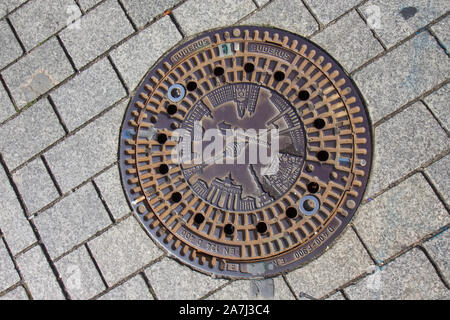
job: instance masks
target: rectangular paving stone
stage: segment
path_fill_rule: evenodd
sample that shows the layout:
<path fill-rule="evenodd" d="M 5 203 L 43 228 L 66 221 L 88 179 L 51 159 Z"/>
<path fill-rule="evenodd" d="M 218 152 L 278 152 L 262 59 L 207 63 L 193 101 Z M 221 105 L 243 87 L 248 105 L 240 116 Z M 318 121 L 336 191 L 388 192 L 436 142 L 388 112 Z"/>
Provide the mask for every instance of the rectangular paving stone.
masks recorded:
<path fill-rule="evenodd" d="M 445 47 L 448 50 L 450 50 L 450 16 L 447 16 L 441 21 L 431 27 L 431 29 L 436 35 L 440 41 Z"/>
<path fill-rule="evenodd" d="M 251 287 L 252 285 L 252 281 L 246 280 L 241 280 L 235 281 L 230 284 L 226 286 L 209 297 L 208 296 L 208 300 L 253 300 L 257 299 L 272 300 L 295 300 L 295 298 L 289 289 L 289 288 L 283 278 L 281 276 L 273 278 L 274 292 L 273 297 L 265 297 L 261 295 L 257 295 Z"/>
<path fill-rule="evenodd" d="M 157 247 L 133 217 L 130 217 L 90 242 L 89 246 L 108 284 L 112 285 L 148 264 L 162 255 L 162 251 Z"/>
<path fill-rule="evenodd" d="M 41 159 L 37 158 L 14 174 L 13 178 L 18 188 L 20 194 L 21 194 L 30 214 L 32 214 L 59 197 L 58 192 L 52 180 Z"/>
<path fill-rule="evenodd" d="M 69 8 L 78 8 L 73 0 L 34 0 L 29 2 L 11 15 L 10 14 L 10 19 L 19 37 L 27 50 L 29 50 L 42 42 L 66 26 L 70 21 L 70 15 L 67 13 Z"/>
<path fill-rule="evenodd" d="M 34 218 L 35 223 L 52 259 L 57 258 L 77 245 L 86 240 L 97 232 L 105 228 L 111 223 L 107 213 L 92 184 L 87 184 L 62 200 L 49 209 L 40 214 Z"/>
<path fill-rule="evenodd" d="M 225 280 L 214 279 L 208 276 L 192 270 L 169 258 L 164 258 L 163 260 L 153 265 L 146 270 L 146 274 L 153 288 L 158 299 L 165 300 L 192 300 L 201 298 L 211 291 L 228 282 Z"/>
<path fill-rule="evenodd" d="M 380 262 L 384 261 L 402 250 L 420 240 L 428 234 L 437 230 L 450 222 L 450 218 L 446 210 L 435 195 L 433 191 L 425 179 L 421 174 L 415 174 L 397 186 L 389 190 L 368 203 L 360 207 L 359 212 L 354 223 L 363 241 L 367 246 L 372 255 Z"/>
<path fill-rule="evenodd" d="M 86 15 L 81 18 L 81 28 L 68 28 L 61 32 L 60 36 L 64 44 L 77 67 L 80 68 L 106 51 L 118 42 L 129 35 L 134 32 L 132 26 L 117 1 L 113 0 L 107 0 Z"/>
<path fill-rule="evenodd" d="M 17 272 L 5 245 L 2 239 L 0 239 L 0 292 L 7 289 L 15 284 L 21 280 Z"/>
<path fill-rule="evenodd" d="M 49 150 L 45 155 L 50 168 L 64 193 L 79 185 L 117 160 L 117 154 L 120 128 L 126 104 L 124 101 L 97 119 L 75 134 Z"/>
<path fill-rule="evenodd" d="M 17 258 L 17 262 L 21 271 L 21 272 L 34 300 L 63 300 L 64 296 L 53 272 L 41 249 L 41 247 L 37 245 Z"/>
<path fill-rule="evenodd" d="M 73 130 L 119 100 L 127 94 L 109 61 L 105 58 L 92 66 L 56 90 L 52 95 L 53 100 L 64 122 L 69 130 Z"/>
<path fill-rule="evenodd" d="M 432 182 L 446 203 L 446 204 L 450 206 L 450 155 L 446 156 L 425 169 L 426 174 L 430 177 Z"/>
<path fill-rule="evenodd" d="M 450 131 L 450 109 L 448 103 L 450 99 L 450 83 L 444 86 L 435 92 L 425 98 L 424 101 L 434 114 L 439 120 L 446 129 Z"/>
<path fill-rule="evenodd" d="M 73 69 L 63 50 L 59 44 L 56 38 L 52 38 L 41 46 L 32 51 L 3 72 L 3 76 L 8 87 L 18 107 L 21 108 L 33 101 L 41 95 L 60 83 L 73 73 Z"/>
<path fill-rule="evenodd" d="M 393 112 L 402 106 L 444 81 L 450 72 L 450 61 L 444 51 L 438 44 L 434 37 L 427 32 L 423 32 L 418 35 L 356 73 L 354 77 L 368 104 L 369 112 L 374 123 Z"/>
<path fill-rule="evenodd" d="M 448 255 L 450 248 L 450 232 L 447 228 L 447 230 L 437 235 L 428 241 L 422 244 L 438 267 L 441 273 L 448 283 L 450 280 L 450 261 Z"/>
<path fill-rule="evenodd" d="M 166 10 L 176 5 L 181 0 L 153 0 L 150 6 L 147 0 L 122 0 L 123 4 L 125 8 L 132 20 L 138 28 L 142 27 L 159 15 L 163 14 Z M 170 33 L 166 33 L 167 36 Z"/>
<path fill-rule="evenodd" d="M 101 1 L 102 0 L 78 0 L 78 2 L 81 8 L 86 11 L 87 10 L 91 8 L 95 5 Z"/>
<path fill-rule="evenodd" d="M 130 89 L 134 90 L 154 63 L 166 52 L 182 39 L 182 37 L 168 15 L 150 26 L 126 42 L 111 53 L 112 58 L 121 75 L 123 76 L 124 80 Z M 160 36 L 164 33 L 164 37 Z"/>
<path fill-rule="evenodd" d="M 16 113 L 16 111 L 6 91 L 3 86 L 0 85 L 0 123 Z"/>
<path fill-rule="evenodd" d="M 363 0 L 328 1 L 330 0 L 305 0 L 312 10 L 323 24 L 327 24 L 333 20 L 337 18 L 355 6 L 359 4 Z"/>
<path fill-rule="evenodd" d="M 0 228 L 4 234 L 5 237 L 11 250 L 14 255 L 26 248 L 37 241 L 28 221 L 27 221 L 13 189 L 3 168 L 0 168 L 0 200 L 2 204 L 2 209 L 0 215 Z"/>
<path fill-rule="evenodd" d="M 318 258 L 301 268 L 287 274 L 287 278 L 292 288 L 300 296 L 303 292 L 317 299 L 322 297 L 350 281 L 359 276 L 365 273 L 373 263 L 353 230 L 347 229 L 343 235 L 338 238 L 331 248 Z"/>
<path fill-rule="evenodd" d="M 146 283 L 141 275 L 138 275 L 117 287 L 113 289 L 104 295 L 99 298 L 99 300 L 154 300 L 154 299 Z"/>
<path fill-rule="evenodd" d="M 24 288 L 20 286 L 13 290 L 2 296 L 0 296 L 0 300 L 9 301 L 18 301 L 29 300 L 29 299 L 26 292 Z"/>
<path fill-rule="evenodd" d="M 5 19 L 0 22 L 0 39 L 2 39 L 2 49 L 0 52 L 0 69 L 4 68 L 10 63 L 22 55 L 23 52 L 13 32 Z"/>
<path fill-rule="evenodd" d="M 321 46 L 344 66 L 345 69 L 350 72 L 383 51 L 383 48 L 373 35 L 369 28 L 361 18 L 355 11 L 351 12 L 337 21 L 336 23 L 329 26 L 318 34 L 310 39 Z"/>
<path fill-rule="evenodd" d="M 9 13 L 21 4 L 26 2 L 26 0 L 2 0 L 0 3 L 0 18 Z"/>
<path fill-rule="evenodd" d="M 308 36 L 318 30 L 318 25 L 315 19 L 301 1 L 283 0 L 276 0 L 271 3 L 259 11 L 256 12 L 248 18 L 241 22 L 246 25 L 269 25 L 290 31 L 301 35 Z M 281 20 L 280 17 L 284 17 Z"/>
<path fill-rule="evenodd" d="M 382 270 L 361 280 L 357 283 L 346 288 L 344 290 L 351 300 L 422 300 L 449 299 L 450 295 L 448 291 L 440 280 L 433 267 L 424 254 L 418 249 L 413 249 L 382 268 Z"/>
<path fill-rule="evenodd" d="M 86 248 L 83 246 L 56 262 L 56 266 L 69 293 L 72 299 L 81 300 L 89 299 L 98 294 L 106 288 Z"/>
<path fill-rule="evenodd" d="M 189 36 L 204 30 L 215 28 L 232 24 L 250 13 L 258 7 L 250 0 L 191 0 L 184 3 L 173 11 L 175 17 L 185 34 Z"/>
<path fill-rule="evenodd" d="M 106 202 L 111 212 L 115 219 L 119 219 L 127 214 L 131 212 L 130 208 L 125 197 L 121 182 L 121 179 L 118 166 L 114 166 L 96 178 L 95 179 L 96 184 L 100 190 L 102 196 Z"/>
<path fill-rule="evenodd" d="M 386 188 L 392 183 L 396 181 L 412 171 L 418 168 L 438 154 L 446 150 L 450 145 L 450 141 L 448 140 L 444 131 L 422 103 L 419 102 L 411 106 L 402 112 L 375 128 L 375 149 L 374 166 L 366 195 L 371 196 Z"/>
<path fill-rule="evenodd" d="M 13 170 L 30 158 L 62 137 L 65 133 L 58 120 L 52 108 L 47 99 L 42 99 L 13 119 L 0 127 L 0 135 L 2 138 L 0 141 L 0 150 L 9 169 Z"/>
<path fill-rule="evenodd" d="M 360 9 L 362 13 L 368 20 L 374 22 L 370 25 L 380 37 L 383 42 L 387 47 L 391 47 L 401 40 L 405 38 L 444 14 L 450 7 L 448 0 L 435 0 L 431 1 L 415 0 L 401 1 L 379 0 L 366 2 Z"/>

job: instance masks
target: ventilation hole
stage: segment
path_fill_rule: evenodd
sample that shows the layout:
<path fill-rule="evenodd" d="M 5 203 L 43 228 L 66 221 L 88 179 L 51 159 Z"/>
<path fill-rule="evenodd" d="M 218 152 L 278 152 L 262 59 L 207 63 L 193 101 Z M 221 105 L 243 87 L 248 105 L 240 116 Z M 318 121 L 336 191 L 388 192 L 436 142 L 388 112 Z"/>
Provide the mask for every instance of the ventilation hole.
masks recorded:
<path fill-rule="evenodd" d="M 175 115 L 173 114 L 177 113 L 178 109 L 177 106 L 172 104 L 173 105 L 169 105 L 167 108 L 167 111 L 169 115 Z"/>
<path fill-rule="evenodd" d="M 220 76 L 224 75 L 225 70 L 223 69 L 225 68 L 220 67 L 216 67 L 214 70 L 214 75 L 216 76 Z"/>
<path fill-rule="evenodd" d="M 224 226 L 224 230 L 225 234 L 230 235 L 232 235 L 234 233 L 235 229 L 235 227 L 231 224 L 227 224 Z"/>
<path fill-rule="evenodd" d="M 194 220 L 195 224 L 199 224 L 198 225 L 204 222 L 205 218 L 205 216 L 203 214 L 199 213 L 194 216 Z"/>
<path fill-rule="evenodd" d="M 246 63 L 244 66 L 244 68 L 245 72 L 250 73 L 254 71 L 255 69 L 254 65 L 251 63 Z"/>
<path fill-rule="evenodd" d="M 317 193 L 319 190 L 319 184 L 315 182 L 312 182 L 307 185 L 308 192 L 309 191 L 311 193 Z"/>
<path fill-rule="evenodd" d="M 190 82 L 188 82 L 186 87 L 188 91 L 193 91 L 197 89 L 197 83 L 192 81 Z"/>
<path fill-rule="evenodd" d="M 171 196 L 171 200 L 176 203 L 180 202 L 182 198 L 182 195 L 178 192 L 174 192 Z"/>
<path fill-rule="evenodd" d="M 264 233 L 267 232 L 267 224 L 264 222 L 259 222 L 256 226 L 256 230 L 260 233 Z"/>
<path fill-rule="evenodd" d="M 169 170 L 169 169 L 168 165 L 164 164 L 162 164 L 160 165 L 158 170 L 160 174 L 167 174 Z"/>
<path fill-rule="evenodd" d="M 291 219 L 293 219 L 297 217 L 298 213 L 297 209 L 293 207 L 288 207 L 290 208 L 287 208 L 286 212 L 286 216 Z"/>
<path fill-rule="evenodd" d="M 310 97 L 310 95 L 308 91 L 304 90 L 303 90 L 299 92 L 298 97 L 301 101 L 305 101 L 309 99 Z"/>
<path fill-rule="evenodd" d="M 326 151 L 321 151 L 317 153 L 317 156 L 318 160 L 323 161 L 327 161 L 329 158 L 329 153 Z"/>
<path fill-rule="evenodd" d="M 317 129 L 322 129 L 324 128 L 326 124 L 325 120 L 324 120 L 320 118 L 319 118 L 314 121 L 314 127 Z"/>
<path fill-rule="evenodd" d="M 168 140 L 167 135 L 162 133 L 163 134 L 158 134 L 157 139 L 157 141 L 161 144 L 163 144 Z"/>
<path fill-rule="evenodd" d="M 277 81 L 283 81 L 285 78 L 285 73 L 281 71 L 277 71 L 276 73 L 275 71 L 274 78 Z"/>

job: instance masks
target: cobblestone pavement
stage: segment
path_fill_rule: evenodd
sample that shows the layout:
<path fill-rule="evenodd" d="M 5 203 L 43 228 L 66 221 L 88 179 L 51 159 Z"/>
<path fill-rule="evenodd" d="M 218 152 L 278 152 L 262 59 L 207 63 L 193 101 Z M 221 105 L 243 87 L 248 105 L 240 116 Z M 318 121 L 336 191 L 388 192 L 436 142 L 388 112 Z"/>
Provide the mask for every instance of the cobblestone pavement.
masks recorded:
<path fill-rule="evenodd" d="M 274 299 L 449 299 L 450 269 L 449 253 L 450 165 L 449 115 L 450 79 L 450 2 L 446 0 L 334 0 L 63 0 L 2 0 L 0 4 L 0 279 L 0 299 L 246 299 L 255 297 L 252 282 L 215 279 L 193 271 L 166 256 L 145 233 L 132 214 L 122 191 L 118 168 L 118 135 L 124 111 L 138 83 L 159 57 L 183 39 L 207 29 L 234 24 L 254 24 L 273 25 L 302 35 L 321 45 L 341 63 L 357 83 L 367 101 L 375 132 L 375 165 L 366 197 L 353 223 L 331 249 L 307 266 L 274 279 Z"/>

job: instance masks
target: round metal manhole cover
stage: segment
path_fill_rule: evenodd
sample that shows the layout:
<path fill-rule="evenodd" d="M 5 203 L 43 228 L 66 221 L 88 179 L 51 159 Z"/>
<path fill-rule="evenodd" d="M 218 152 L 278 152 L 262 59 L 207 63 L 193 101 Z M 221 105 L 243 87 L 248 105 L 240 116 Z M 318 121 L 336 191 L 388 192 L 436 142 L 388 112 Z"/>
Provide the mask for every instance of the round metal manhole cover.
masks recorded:
<path fill-rule="evenodd" d="M 371 129 L 364 103 L 357 88 L 335 60 L 320 48 L 302 37 L 280 30 L 260 27 L 242 26 L 221 29 L 202 34 L 178 47 L 164 57 L 149 72 L 128 107 L 122 129 L 120 152 L 121 173 L 127 196 L 136 214 L 153 239 L 175 257 L 194 268 L 207 273 L 231 278 L 254 278 L 269 277 L 298 267 L 324 251 L 350 221 L 361 201 L 368 180 L 372 159 L 372 142 Z"/>

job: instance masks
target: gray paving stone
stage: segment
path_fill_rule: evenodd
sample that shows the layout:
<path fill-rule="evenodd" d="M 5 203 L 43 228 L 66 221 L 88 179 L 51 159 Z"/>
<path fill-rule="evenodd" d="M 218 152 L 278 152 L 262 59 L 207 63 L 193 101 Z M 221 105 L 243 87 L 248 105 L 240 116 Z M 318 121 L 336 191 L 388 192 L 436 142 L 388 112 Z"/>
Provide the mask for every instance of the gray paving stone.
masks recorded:
<path fill-rule="evenodd" d="M 87 10 L 91 8 L 95 5 L 101 1 L 102 0 L 78 0 L 78 2 L 83 10 Z"/>
<path fill-rule="evenodd" d="M 16 113 L 15 109 L 7 93 L 3 87 L 4 86 L 0 86 L 0 122 L 4 121 L 5 120 Z"/>
<path fill-rule="evenodd" d="M 339 237 L 330 249 L 318 258 L 305 266 L 292 272 L 287 274 L 287 278 L 294 291 L 299 295 L 305 293 L 315 298 L 320 298 L 357 277 L 365 273 L 368 267 L 372 265 L 372 261 L 354 232 L 348 228 L 343 235 Z"/>
<path fill-rule="evenodd" d="M 387 47 L 391 47 L 401 40 L 405 38 L 444 14 L 450 7 L 448 0 L 413 0 L 401 1 L 379 0 L 374 0 L 367 3 L 361 7 L 362 14 L 368 19 L 369 23 Z"/>
<path fill-rule="evenodd" d="M 6 174 L 2 168 L 0 168 L 0 200 L 2 204 L 2 210 L 0 216 L 0 227 L 6 239 L 11 250 L 14 255 L 36 242 L 36 239 L 28 221 L 27 221 L 13 189 L 9 182 Z"/>
<path fill-rule="evenodd" d="M 314 18 L 303 4 L 301 1 L 283 0 L 276 0 L 271 3 L 242 22 L 243 24 L 250 25 L 270 25 L 296 33 L 301 35 L 308 36 L 318 30 L 318 25 Z M 284 17 L 281 20 L 280 17 Z"/>
<path fill-rule="evenodd" d="M 157 247 L 133 217 L 130 217 L 90 242 L 89 246 L 108 284 L 112 285 L 141 268 L 162 255 L 162 251 Z"/>
<path fill-rule="evenodd" d="M 445 151 L 450 145 L 444 131 L 429 112 L 428 112 L 423 104 L 419 102 L 411 106 L 388 121 L 383 123 L 375 129 L 375 150 L 374 165 L 371 178 L 366 195 L 371 196 L 386 188 L 392 183 L 401 178 L 410 172 L 418 168 L 441 152 Z"/>
<path fill-rule="evenodd" d="M 423 252 L 418 249 L 413 249 L 382 268 L 382 270 L 366 277 L 356 284 L 348 287 L 345 290 L 351 300 L 396 300 L 449 299 L 450 295 L 448 291 L 440 280 L 433 267 L 426 257 Z"/>
<path fill-rule="evenodd" d="M 440 121 L 446 129 L 450 131 L 450 109 L 448 103 L 450 99 L 450 83 L 428 96 L 424 100 L 426 104 L 427 104 L 434 114 Z"/>
<path fill-rule="evenodd" d="M 428 167 L 425 171 L 431 179 L 433 183 L 443 197 L 447 205 L 450 205 L 450 154 Z"/>
<path fill-rule="evenodd" d="M 450 61 L 433 36 L 426 32 L 422 32 L 410 40 L 369 65 L 355 74 L 354 78 L 359 86 L 368 103 L 369 111 L 373 121 L 376 122 L 427 91 L 439 84 L 447 78 L 450 72 Z"/>
<path fill-rule="evenodd" d="M 70 21 L 68 12 L 69 8 L 78 8 L 73 0 L 33 0 L 35 1 L 30 1 L 10 16 L 10 19 L 19 37 L 27 50 L 29 50 L 38 45 L 51 36 L 66 26 Z"/>
<path fill-rule="evenodd" d="M 61 32 L 61 38 L 76 66 L 80 68 L 106 51 L 118 42 L 129 35 L 134 32 L 132 26 L 116 0 L 107 0 L 86 15 L 81 18 L 80 28 L 68 28 Z"/>
<path fill-rule="evenodd" d="M 72 299 L 83 300 L 89 299 L 98 294 L 106 288 L 102 281 L 100 276 L 86 248 L 82 246 L 75 251 L 64 257 L 55 264 Z"/>
<path fill-rule="evenodd" d="M 159 15 L 163 14 L 166 10 L 172 7 L 177 4 L 181 0 L 152 0 L 152 4 L 148 5 L 148 0 L 122 0 L 123 4 L 126 10 L 131 18 L 138 28 L 142 27 Z M 164 34 L 168 35 L 168 32 Z"/>
<path fill-rule="evenodd" d="M 9 13 L 17 7 L 23 3 L 27 1 L 25 0 L 2 0 L 2 2 L 0 4 L 0 18 Z"/>
<path fill-rule="evenodd" d="M 34 247 L 17 258 L 17 262 L 26 283 L 27 284 L 32 296 L 36 300 L 60 300 L 64 299 L 64 296 L 53 272 L 39 245 Z"/>
<path fill-rule="evenodd" d="M 56 38 L 52 38 L 41 46 L 32 51 L 17 62 L 4 71 L 3 75 L 6 83 L 10 90 L 18 107 L 21 108 L 34 100 L 61 82 L 72 74 L 73 70 L 63 50 L 59 44 Z"/>
<path fill-rule="evenodd" d="M 173 11 L 175 17 L 185 34 L 189 36 L 202 31 L 232 24 L 244 17 L 256 9 L 256 5 L 250 0 L 191 0 L 184 3 Z"/>
<path fill-rule="evenodd" d="M 106 294 L 99 298 L 99 300 L 154 300 L 152 295 L 149 290 L 149 289 L 141 275 L 138 275 L 123 284 L 115 288 Z"/>
<path fill-rule="evenodd" d="M 146 270 L 146 274 L 158 298 L 162 300 L 192 300 L 201 298 L 211 291 L 228 282 L 225 280 L 214 279 L 208 276 L 192 270 L 189 268 L 169 258 L 164 258 L 163 260 L 153 265 Z"/>
<path fill-rule="evenodd" d="M 52 95 L 55 104 L 61 116 L 69 130 L 73 130 L 119 100 L 127 94 L 109 61 L 105 58 L 92 66 L 73 79 L 56 90 Z"/>
<path fill-rule="evenodd" d="M 445 47 L 448 50 L 450 50 L 450 16 L 448 16 L 435 25 L 431 27 L 432 30 L 436 35 L 441 42 Z"/>
<path fill-rule="evenodd" d="M 131 211 L 124 194 L 123 188 L 122 187 L 120 174 L 117 166 L 113 166 L 113 167 L 99 176 L 100 177 L 95 178 L 95 182 L 100 190 L 102 196 L 106 202 L 111 212 L 115 219 L 119 219 L 127 214 Z"/>
<path fill-rule="evenodd" d="M 16 172 L 13 176 L 13 178 L 17 186 L 19 191 L 22 196 L 30 214 L 31 214 L 37 211 L 54 200 L 58 198 L 59 195 L 57 190 L 41 159 L 37 158 L 23 168 Z"/>
<path fill-rule="evenodd" d="M 17 272 L 6 248 L 1 238 L 0 241 L 0 292 L 7 289 L 16 283 L 20 281 L 20 278 Z"/>
<path fill-rule="evenodd" d="M 362 19 L 355 11 L 352 11 L 332 25 L 310 39 L 322 46 L 322 47 L 342 64 L 346 70 L 350 72 L 383 51 L 383 48 Z"/>
<path fill-rule="evenodd" d="M 12 301 L 16 301 L 29 300 L 29 299 L 25 290 L 23 287 L 17 287 L 17 288 L 13 290 L 2 296 L 0 296 L 0 300 Z"/>
<path fill-rule="evenodd" d="M 271 0 L 255 0 L 256 2 L 260 7 L 269 2 Z"/>
<path fill-rule="evenodd" d="M 0 141 L 0 151 L 3 155 L 4 159 L 10 170 L 13 170 L 30 158 L 56 141 L 60 138 L 64 136 L 65 133 L 58 120 L 50 104 L 46 99 L 42 99 L 12 120 L 0 127 L 0 135 L 2 138 Z"/>
<path fill-rule="evenodd" d="M 355 6 L 359 4 L 363 0 L 328 1 L 330 0 L 305 0 L 312 10 L 323 24 L 327 24 Z"/>
<path fill-rule="evenodd" d="M 0 39 L 2 39 L 2 49 L 0 52 L 0 69 L 4 68 L 10 63 L 22 55 L 23 52 L 19 44 L 6 20 L 2 20 L 0 23 Z"/>
<path fill-rule="evenodd" d="M 126 105 L 127 103 L 123 102 L 97 119 L 75 134 L 49 150 L 45 155 L 52 172 L 64 193 L 77 186 L 117 160 L 117 154 L 120 128 Z"/>
<path fill-rule="evenodd" d="M 342 293 L 340 292 L 338 292 L 334 294 L 325 300 L 330 300 L 341 301 L 346 300 Z"/>
<path fill-rule="evenodd" d="M 207 300 L 252 300 L 256 299 L 275 300 L 295 300 L 295 298 L 289 289 L 283 278 L 280 276 L 274 279 L 274 296 L 272 297 L 255 296 L 252 292 L 251 287 L 251 281 L 243 280 L 235 281 L 225 287 L 212 295 Z"/>
<path fill-rule="evenodd" d="M 130 39 L 111 53 L 111 56 L 120 73 L 131 90 L 134 90 L 153 64 L 167 51 L 182 39 L 182 38 L 176 27 L 172 22 L 170 17 L 166 16 L 150 26 L 137 35 Z M 164 33 L 164 37 L 159 36 Z"/>
<path fill-rule="evenodd" d="M 444 278 L 446 279 L 447 283 L 450 282 L 450 262 L 448 256 L 450 249 L 450 232 L 447 228 L 447 230 L 437 235 L 428 241 L 423 245 L 431 257 L 434 262 L 435 262 Z"/>
<path fill-rule="evenodd" d="M 428 234 L 437 230 L 450 222 L 450 218 L 445 208 L 439 201 L 425 179 L 421 174 L 415 174 L 397 186 L 389 190 L 370 202 L 361 207 L 354 223 L 363 241 L 376 259 L 381 262 L 389 258 L 407 247 L 420 240 Z"/>
<path fill-rule="evenodd" d="M 92 184 L 87 184 L 62 200 L 49 209 L 40 214 L 34 219 L 35 223 L 51 257 L 56 258 L 92 236 L 97 232 L 108 226 L 111 222 Z"/>

